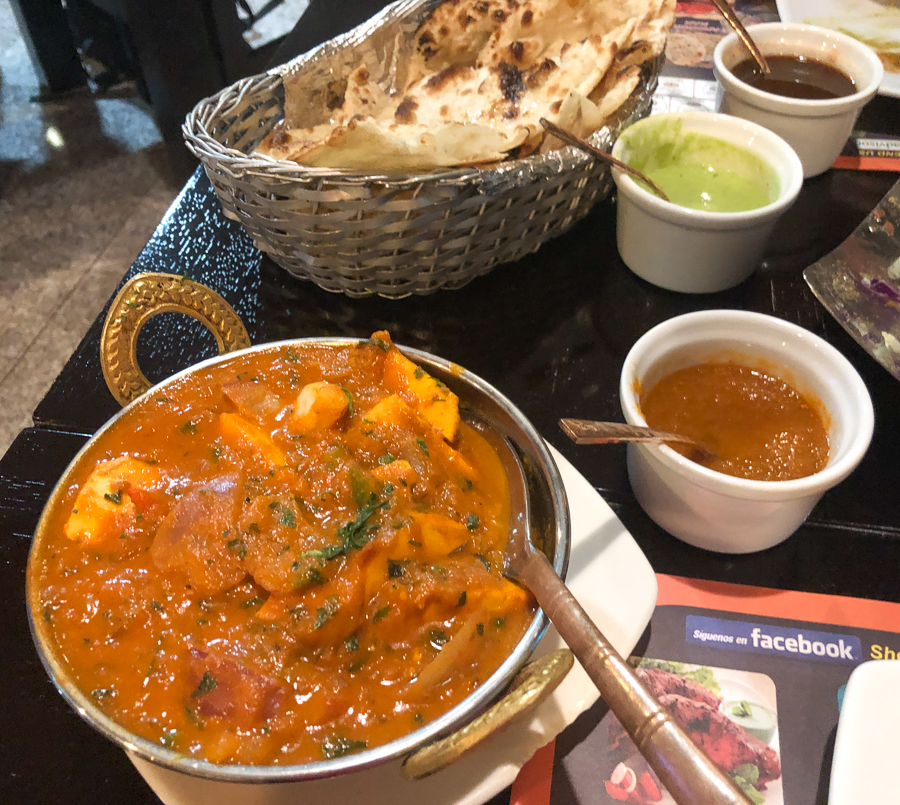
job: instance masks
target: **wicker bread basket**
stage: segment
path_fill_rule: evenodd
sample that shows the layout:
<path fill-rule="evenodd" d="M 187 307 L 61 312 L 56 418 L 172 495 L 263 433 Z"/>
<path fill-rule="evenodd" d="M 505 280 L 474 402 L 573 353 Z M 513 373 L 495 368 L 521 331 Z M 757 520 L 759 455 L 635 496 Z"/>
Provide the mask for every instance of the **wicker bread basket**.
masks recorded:
<path fill-rule="evenodd" d="M 182 129 L 189 149 L 200 159 L 227 215 L 243 224 L 260 249 L 294 276 L 310 280 L 326 290 L 358 297 L 373 295 L 396 298 L 460 287 L 500 263 L 517 260 L 573 225 L 610 192 L 613 180 L 606 165 L 571 148 L 503 163 L 491 169 L 442 169 L 416 175 L 356 173 L 343 170 L 306 167 L 250 154 L 284 115 L 283 77 L 306 82 L 311 124 L 327 116 L 327 97 L 361 62 L 383 72 L 380 78 L 389 86 L 396 77 L 404 46 L 436 0 L 401 0 L 358 28 L 266 74 L 246 78 L 200 102 L 188 116 Z M 662 59 L 645 66 L 641 83 L 620 111 L 614 124 L 592 135 L 591 143 L 610 150 L 619 130 L 648 113 Z"/>

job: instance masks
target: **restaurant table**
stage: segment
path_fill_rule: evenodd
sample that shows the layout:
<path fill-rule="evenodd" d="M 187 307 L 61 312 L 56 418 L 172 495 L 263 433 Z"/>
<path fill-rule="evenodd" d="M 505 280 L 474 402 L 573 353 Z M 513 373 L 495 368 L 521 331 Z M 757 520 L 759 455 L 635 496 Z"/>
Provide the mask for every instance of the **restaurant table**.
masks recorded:
<path fill-rule="evenodd" d="M 517 263 L 502 265 L 461 289 L 398 300 L 346 298 L 291 276 L 258 251 L 240 225 L 225 218 L 204 174 L 195 172 L 126 276 L 154 270 L 187 275 L 220 292 L 242 317 L 254 344 L 304 336 L 364 336 L 385 328 L 397 342 L 451 359 L 487 380 L 508 396 L 611 505 L 658 572 L 704 579 L 900 602 L 900 384 L 862 350 L 821 307 L 803 280 L 801 270 L 839 244 L 862 220 L 897 179 L 897 174 L 832 170 L 805 183 L 797 203 L 779 223 L 758 271 L 729 292 L 695 296 L 666 292 L 639 279 L 620 261 L 615 244 L 615 200 L 605 200 L 569 231 Z M 683 312 L 716 308 L 750 309 L 792 321 L 826 338 L 854 364 L 868 386 L 875 408 L 875 432 L 871 447 L 855 473 L 821 499 L 807 522 L 782 545 L 751 555 L 719 555 L 690 547 L 662 531 L 639 509 L 625 474 L 625 446 L 575 447 L 556 424 L 561 416 L 619 420 L 618 383 L 624 356 L 637 338 L 653 326 Z M 0 576 L 3 618 L 0 666 L 6 696 L 0 714 L 0 803 L 153 803 L 158 802 L 122 752 L 79 719 L 50 684 L 33 647 L 25 612 L 24 577 L 30 540 L 43 505 L 55 483 L 78 449 L 118 408 L 103 381 L 98 352 L 101 313 L 34 413 L 34 426 L 21 432 L 0 462 Z M 146 374 L 155 382 L 216 352 L 213 337 L 196 321 L 177 314 L 162 314 L 143 329 L 137 355 Z M 900 126 L 900 101 L 879 97 L 864 111 L 871 131 Z M 509 801 L 508 790 L 491 801 L 495 805 Z"/>

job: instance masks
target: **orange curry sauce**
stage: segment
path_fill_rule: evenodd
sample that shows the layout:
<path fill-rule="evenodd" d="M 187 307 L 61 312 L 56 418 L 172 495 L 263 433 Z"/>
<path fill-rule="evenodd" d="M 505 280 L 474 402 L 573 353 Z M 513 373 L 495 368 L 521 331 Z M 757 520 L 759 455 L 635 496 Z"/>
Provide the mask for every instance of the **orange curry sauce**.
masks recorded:
<path fill-rule="evenodd" d="M 666 376 L 640 397 L 641 410 L 649 426 L 695 438 L 715 454 L 713 458 L 699 462 L 713 470 L 748 479 L 776 481 L 805 477 L 823 469 L 828 462 L 829 446 L 827 431 L 816 406 L 788 384 L 766 373 L 731 362 L 713 362 L 686 367 Z M 689 458 L 696 458 L 691 446 L 672 443 L 671 447 Z"/>
<path fill-rule="evenodd" d="M 500 576 L 510 517 L 508 480 L 500 458 L 482 434 L 459 420 L 457 397 L 392 347 L 385 332 L 358 346 L 282 348 L 228 360 L 148 395 L 93 443 L 62 503 L 50 514 L 39 572 L 43 617 L 74 680 L 111 718 L 148 740 L 215 763 L 292 764 L 338 757 L 391 741 L 436 718 L 476 689 L 512 651 L 534 614 L 534 604 L 525 591 Z"/>

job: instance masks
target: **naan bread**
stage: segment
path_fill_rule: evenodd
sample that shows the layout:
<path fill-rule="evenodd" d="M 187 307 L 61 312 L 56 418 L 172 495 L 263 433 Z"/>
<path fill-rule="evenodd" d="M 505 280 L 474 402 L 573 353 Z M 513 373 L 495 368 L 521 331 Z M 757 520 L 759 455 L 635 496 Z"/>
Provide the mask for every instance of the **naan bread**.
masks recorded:
<path fill-rule="evenodd" d="M 447 0 L 432 11 L 416 32 L 404 91 L 390 97 L 362 65 L 348 77 L 342 104 L 333 111 L 329 122 L 307 128 L 280 126 L 263 141 L 258 153 L 311 166 L 381 171 L 491 164 L 506 158 L 561 147 L 558 139 L 546 137 L 539 118 L 544 117 L 584 138 L 603 126 L 628 98 L 640 81 L 640 64 L 662 53 L 674 15 L 675 0 Z"/>

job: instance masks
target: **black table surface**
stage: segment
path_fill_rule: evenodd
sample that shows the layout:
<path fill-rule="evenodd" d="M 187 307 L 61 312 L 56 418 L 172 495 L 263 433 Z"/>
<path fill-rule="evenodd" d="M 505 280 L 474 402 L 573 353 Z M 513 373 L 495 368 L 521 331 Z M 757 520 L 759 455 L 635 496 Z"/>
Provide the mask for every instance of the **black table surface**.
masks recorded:
<path fill-rule="evenodd" d="M 615 200 L 602 202 L 574 228 L 525 259 L 499 267 L 460 290 L 396 301 L 375 298 L 351 300 L 292 277 L 259 252 L 241 227 L 223 216 L 205 175 L 196 172 L 126 276 L 147 270 L 186 274 L 220 292 L 242 316 L 254 343 L 309 336 L 362 336 L 387 328 L 397 343 L 423 349 L 462 364 L 503 391 L 609 502 L 659 573 L 900 602 L 900 461 L 900 384 L 860 349 L 819 304 L 802 279 L 802 270 L 847 237 L 897 179 L 897 174 L 833 170 L 805 182 L 799 201 L 779 223 L 760 267 L 748 281 L 724 293 L 696 296 L 671 293 L 647 284 L 626 269 L 615 248 Z M 623 446 L 575 447 L 555 424 L 560 416 L 619 420 L 618 379 L 625 354 L 637 338 L 655 324 L 688 311 L 715 308 L 746 309 L 774 315 L 806 327 L 834 344 L 858 369 L 873 397 L 876 421 L 873 443 L 855 474 L 825 496 L 799 531 L 780 546 L 749 556 L 717 555 L 687 546 L 660 530 L 636 505 L 627 481 Z M 6 700 L 0 711 L 0 801 L 5 803 L 158 802 L 122 753 L 80 720 L 49 683 L 32 645 L 24 604 L 24 574 L 31 536 L 44 503 L 60 474 L 83 443 L 118 409 L 103 380 L 98 355 L 101 314 L 34 413 L 34 426 L 23 431 L 0 462 L 0 569 L 3 623 L 0 677 L 6 684 Z M 193 319 L 166 313 L 144 327 L 138 355 L 145 374 L 157 381 L 216 352 L 213 338 Z M 864 113 L 879 126 L 900 119 L 900 101 L 878 97 Z M 314 37 L 321 38 L 357 21 L 320 20 Z M 284 47 L 308 46 L 309 30 L 300 28 Z M 359 2 L 361 19 L 382 4 Z"/>

